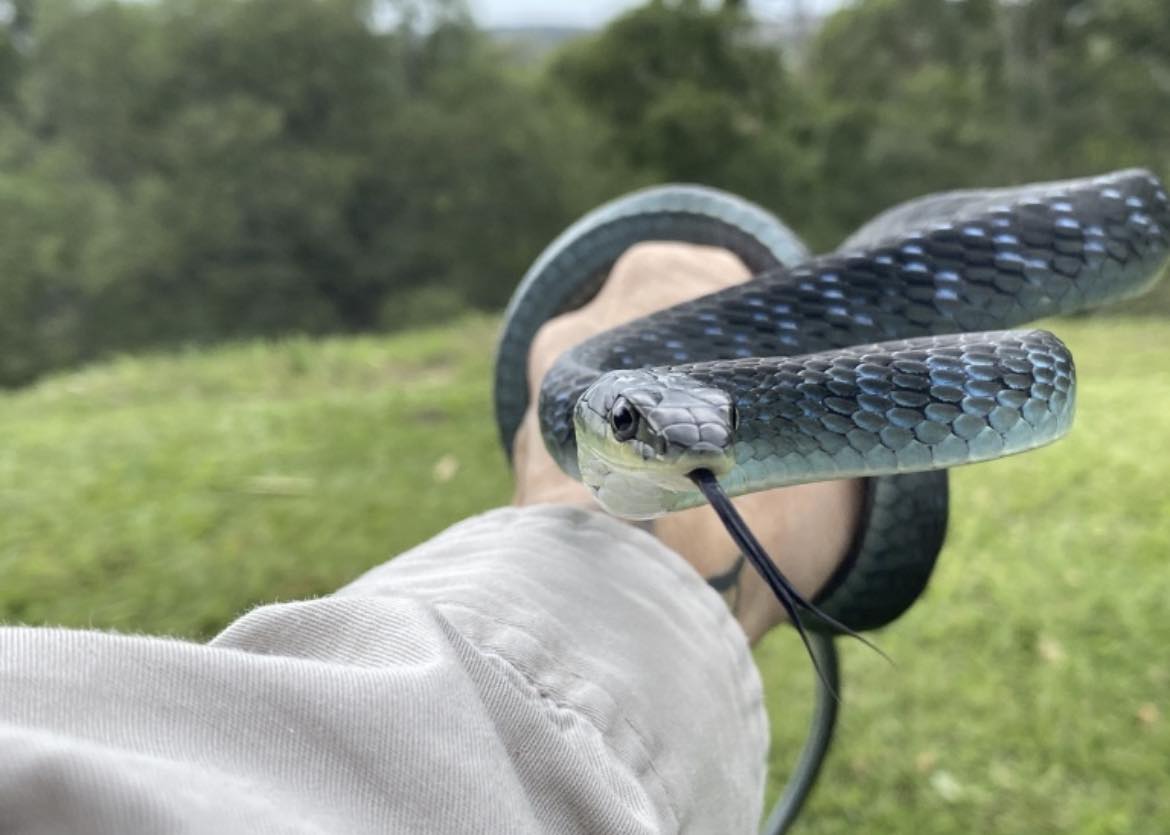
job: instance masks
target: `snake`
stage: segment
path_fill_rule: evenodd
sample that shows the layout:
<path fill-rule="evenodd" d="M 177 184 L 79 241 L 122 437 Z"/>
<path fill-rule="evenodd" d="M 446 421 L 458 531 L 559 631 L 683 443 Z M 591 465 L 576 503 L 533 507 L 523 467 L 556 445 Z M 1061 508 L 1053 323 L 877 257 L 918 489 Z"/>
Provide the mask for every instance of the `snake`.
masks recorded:
<path fill-rule="evenodd" d="M 497 354 L 495 396 L 497 426 L 507 451 L 528 405 L 526 356 L 542 323 L 591 299 L 622 252 L 640 241 L 672 241 L 720 247 L 738 256 L 753 276 L 750 280 L 599 333 L 563 353 L 541 381 L 537 411 L 544 444 L 563 472 L 582 481 L 606 511 L 640 520 L 711 502 L 747 556 L 761 551 L 726 497 L 813 481 L 861 477 L 868 483 L 866 521 L 854 559 L 815 604 L 798 596 L 763 553 L 752 560 L 778 595 L 822 672 L 825 689 L 836 683 L 836 660 L 823 643 L 809 644 L 798 609 L 829 634 L 883 626 L 914 600 L 928 577 L 947 525 L 946 469 L 1026 451 L 1055 441 L 1069 431 L 1075 412 L 1075 367 L 1068 348 L 1050 331 L 1021 328 L 1034 320 L 1077 313 L 1144 293 L 1165 272 L 1170 248 L 1170 204 L 1163 184 L 1148 170 L 1129 169 L 1098 176 L 1001 188 L 951 191 L 913 199 L 875 216 L 830 253 L 812 256 L 790 227 L 756 204 L 706 185 L 671 185 L 646 188 L 602 205 L 569 227 L 539 255 L 511 298 Z M 808 744 L 797 781 L 811 784 L 835 716 L 822 717 L 821 738 Z M 802 800 L 806 785 L 789 798 L 789 821 Z"/>

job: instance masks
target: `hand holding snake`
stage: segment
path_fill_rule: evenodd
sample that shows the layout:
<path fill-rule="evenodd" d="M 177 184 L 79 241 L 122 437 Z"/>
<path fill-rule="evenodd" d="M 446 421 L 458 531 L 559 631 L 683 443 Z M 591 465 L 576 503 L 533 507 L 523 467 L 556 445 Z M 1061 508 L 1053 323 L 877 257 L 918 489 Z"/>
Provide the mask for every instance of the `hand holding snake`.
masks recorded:
<path fill-rule="evenodd" d="M 509 307 L 497 365 L 496 418 L 507 449 L 527 403 L 525 364 L 533 335 L 545 320 L 590 298 L 623 250 L 640 241 L 663 240 L 720 246 L 736 254 L 755 278 L 592 336 L 563 354 L 541 381 L 538 414 L 546 448 L 564 471 L 583 482 L 607 511 L 643 520 L 710 501 L 741 548 L 765 578 L 807 643 L 801 612 L 812 626 L 844 632 L 887 624 L 919 595 L 941 546 L 947 511 L 945 468 L 1018 453 L 1057 440 L 1072 426 L 1076 379 L 1069 350 L 1053 334 L 1039 330 L 1006 331 L 1041 317 L 1074 313 L 1142 293 L 1164 272 L 1170 240 L 1170 202 L 1161 183 L 1147 171 L 1129 170 L 1098 177 L 993 190 L 952 192 L 921 198 L 887 211 L 860 229 L 834 253 L 811 257 L 787 227 L 762 209 L 725 193 L 695 186 L 668 186 L 636 192 L 587 214 L 550 245 L 529 270 Z M 853 561 L 815 605 L 793 589 L 737 516 L 727 495 L 847 477 L 867 479 L 866 523 Z"/>

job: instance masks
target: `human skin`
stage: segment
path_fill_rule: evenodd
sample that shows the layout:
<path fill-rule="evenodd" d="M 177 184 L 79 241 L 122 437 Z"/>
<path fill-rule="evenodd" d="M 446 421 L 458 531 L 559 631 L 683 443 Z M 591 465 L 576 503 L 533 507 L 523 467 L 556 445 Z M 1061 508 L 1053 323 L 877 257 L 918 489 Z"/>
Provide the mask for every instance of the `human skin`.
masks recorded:
<path fill-rule="evenodd" d="M 600 509 L 584 486 L 562 472 L 544 447 L 535 408 L 541 380 L 562 352 L 596 333 L 650 313 L 748 280 L 749 272 L 735 256 L 721 249 L 673 243 L 644 243 L 632 248 L 617 262 L 600 293 L 583 307 L 550 320 L 536 335 L 529 358 L 530 404 L 519 429 L 513 447 L 516 482 L 514 504 L 570 504 Z M 737 498 L 735 504 L 785 576 L 808 599 L 814 597 L 840 563 L 852 541 L 864 494 L 859 480 L 841 480 L 774 489 Z M 653 525 L 653 533 L 690 563 L 707 581 L 720 580 L 724 598 L 752 644 L 786 617 L 768 586 L 744 560 L 710 507 L 704 506 L 658 518 Z"/>

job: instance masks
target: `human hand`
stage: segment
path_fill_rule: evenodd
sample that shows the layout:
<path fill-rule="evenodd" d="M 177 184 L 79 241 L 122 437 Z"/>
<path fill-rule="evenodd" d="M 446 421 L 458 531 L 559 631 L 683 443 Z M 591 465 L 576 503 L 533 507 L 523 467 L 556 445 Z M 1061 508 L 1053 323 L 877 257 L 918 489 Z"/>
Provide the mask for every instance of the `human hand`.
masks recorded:
<path fill-rule="evenodd" d="M 559 503 L 597 507 L 587 488 L 561 471 L 543 445 L 536 409 L 541 381 L 558 356 L 590 336 L 641 316 L 750 279 L 744 264 L 725 250 L 683 244 L 647 243 L 632 247 L 617 263 L 599 294 L 583 307 L 549 321 L 536 336 L 529 357 L 530 404 L 516 436 L 513 450 L 516 478 L 515 504 Z M 807 599 L 811 599 L 830 577 L 851 544 L 861 509 L 863 490 L 859 481 L 830 481 L 781 488 L 740 497 L 734 503 L 781 570 Z M 704 506 L 658 518 L 652 527 L 656 536 L 686 559 L 706 579 L 717 587 L 753 643 L 786 616 L 768 586 L 746 563 L 710 507 Z"/>

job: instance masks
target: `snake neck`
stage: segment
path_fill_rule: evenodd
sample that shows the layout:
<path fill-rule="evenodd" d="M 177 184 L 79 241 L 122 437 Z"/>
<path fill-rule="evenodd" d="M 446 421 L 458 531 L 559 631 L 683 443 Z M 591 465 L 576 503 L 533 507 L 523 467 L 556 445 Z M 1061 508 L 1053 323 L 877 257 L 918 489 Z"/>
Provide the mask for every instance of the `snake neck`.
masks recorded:
<path fill-rule="evenodd" d="M 542 382 L 538 403 L 539 424 L 546 449 L 563 472 L 574 478 L 580 477 L 574 417 L 574 409 L 579 398 L 603 373 L 598 367 L 599 359 L 586 341 L 565 353 L 547 374 Z"/>

